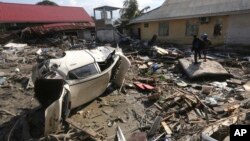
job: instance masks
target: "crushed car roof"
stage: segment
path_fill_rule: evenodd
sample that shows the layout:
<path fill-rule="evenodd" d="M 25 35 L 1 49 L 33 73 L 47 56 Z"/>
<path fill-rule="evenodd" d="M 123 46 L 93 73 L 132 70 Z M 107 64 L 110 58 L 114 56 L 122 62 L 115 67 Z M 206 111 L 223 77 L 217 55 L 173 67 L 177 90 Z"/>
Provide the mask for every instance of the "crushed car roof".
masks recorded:
<path fill-rule="evenodd" d="M 111 52 L 112 54 L 113 50 L 106 47 L 99 47 L 89 50 L 87 49 L 81 50 L 65 51 L 65 56 L 61 58 L 57 59 L 50 59 L 50 65 L 56 64 L 59 66 L 58 69 L 63 72 L 65 76 L 67 75 L 68 71 L 73 70 L 82 66 L 83 66 L 96 62 L 104 62 L 110 54 Z"/>

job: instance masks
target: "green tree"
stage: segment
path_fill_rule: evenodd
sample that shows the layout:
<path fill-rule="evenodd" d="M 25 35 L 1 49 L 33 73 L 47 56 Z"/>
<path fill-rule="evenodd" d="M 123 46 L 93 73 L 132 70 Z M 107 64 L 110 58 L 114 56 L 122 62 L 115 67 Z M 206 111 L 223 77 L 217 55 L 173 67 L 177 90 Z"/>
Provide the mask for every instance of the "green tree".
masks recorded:
<path fill-rule="evenodd" d="M 44 0 L 42 1 L 37 3 L 37 5 L 47 5 L 58 6 L 58 4 L 54 2 L 48 0 Z"/>
<path fill-rule="evenodd" d="M 132 33 L 131 32 L 131 28 L 129 24 L 130 20 L 131 20 L 141 15 L 151 7 L 147 6 L 141 10 L 138 9 L 138 4 L 137 0 L 124 0 L 123 4 L 123 8 L 120 10 L 120 14 L 121 16 L 116 22 L 118 25 L 120 22 L 120 28 L 125 28 L 128 34 Z M 122 31 L 121 29 L 120 31 Z"/>
<path fill-rule="evenodd" d="M 126 20 L 130 20 L 134 18 L 138 15 L 139 11 L 138 8 L 138 4 L 137 0 L 124 0 L 123 5 L 123 7 L 120 11 L 121 18 Z"/>

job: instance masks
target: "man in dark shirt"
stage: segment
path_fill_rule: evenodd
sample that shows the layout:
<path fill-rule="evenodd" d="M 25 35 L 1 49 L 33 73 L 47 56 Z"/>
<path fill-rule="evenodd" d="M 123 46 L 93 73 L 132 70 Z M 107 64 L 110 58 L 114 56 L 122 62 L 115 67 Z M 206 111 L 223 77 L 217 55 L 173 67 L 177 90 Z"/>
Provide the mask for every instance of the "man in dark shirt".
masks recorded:
<path fill-rule="evenodd" d="M 204 55 L 204 61 L 206 61 L 206 55 L 208 50 L 212 43 L 211 42 L 208 38 L 208 36 L 205 32 L 202 36 L 202 51 Z"/>
<path fill-rule="evenodd" d="M 200 55 L 202 41 L 195 35 L 193 36 L 194 38 L 193 37 L 192 48 L 192 53 L 194 50 L 194 60 L 195 62 L 193 63 L 198 64 L 197 58 L 199 54 L 199 58 L 201 58 L 201 53 Z"/>

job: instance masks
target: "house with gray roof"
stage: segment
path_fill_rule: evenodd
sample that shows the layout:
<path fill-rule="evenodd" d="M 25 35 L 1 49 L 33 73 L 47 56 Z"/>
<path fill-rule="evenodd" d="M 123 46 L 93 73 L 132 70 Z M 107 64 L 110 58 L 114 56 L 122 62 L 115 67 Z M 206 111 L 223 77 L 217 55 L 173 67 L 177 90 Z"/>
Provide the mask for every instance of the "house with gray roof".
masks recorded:
<path fill-rule="evenodd" d="M 219 44 L 239 44 L 250 45 L 250 0 L 165 0 L 165 2 L 159 7 L 146 13 L 143 15 L 132 20 L 131 23 L 133 26 L 133 33 L 141 38 L 141 39 L 150 40 L 154 34 L 158 35 L 158 39 L 163 41 L 174 42 L 182 44 L 191 44 L 193 34 L 200 36 L 206 32 L 212 41 L 214 45 Z"/>

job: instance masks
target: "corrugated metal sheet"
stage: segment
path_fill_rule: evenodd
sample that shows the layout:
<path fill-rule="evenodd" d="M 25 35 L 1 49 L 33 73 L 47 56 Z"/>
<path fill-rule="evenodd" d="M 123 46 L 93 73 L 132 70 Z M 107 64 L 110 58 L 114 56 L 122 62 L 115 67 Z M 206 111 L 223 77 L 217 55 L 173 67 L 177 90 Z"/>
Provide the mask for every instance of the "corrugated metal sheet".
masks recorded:
<path fill-rule="evenodd" d="M 241 12 L 246 11 L 250 11 L 250 0 L 166 0 L 162 5 L 162 6 L 143 15 L 131 21 L 133 22 L 130 23 L 136 23 L 140 22 L 153 21 L 160 20 L 177 19 L 194 17 L 205 16 L 222 15 L 226 15 L 230 13 Z"/>
<path fill-rule="evenodd" d="M 3 3 L 0 2 L 0 23 L 13 23 L 11 22 L 20 23 L 52 23 L 73 22 L 88 22 L 93 21 L 92 19 L 83 8 L 79 7 L 75 7 L 55 6 L 47 6 L 37 5 L 23 4 Z"/>

